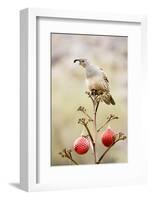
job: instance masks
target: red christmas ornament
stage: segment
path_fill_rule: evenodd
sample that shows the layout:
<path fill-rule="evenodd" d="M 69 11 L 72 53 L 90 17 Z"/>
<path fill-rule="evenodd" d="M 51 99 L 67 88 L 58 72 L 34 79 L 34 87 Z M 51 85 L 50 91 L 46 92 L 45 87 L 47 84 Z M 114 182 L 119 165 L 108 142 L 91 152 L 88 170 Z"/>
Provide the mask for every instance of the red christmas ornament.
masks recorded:
<path fill-rule="evenodd" d="M 115 134 L 112 130 L 111 128 L 107 128 L 104 133 L 103 133 L 101 138 L 102 142 L 104 145 L 104 146 L 108 147 L 113 144 L 114 140 L 115 140 L 114 136 Z"/>
<path fill-rule="evenodd" d="M 73 147 L 76 153 L 80 154 L 84 154 L 88 152 L 86 151 L 88 151 L 90 147 L 90 143 L 88 139 L 86 137 L 82 136 L 78 137 L 74 142 Z"/>

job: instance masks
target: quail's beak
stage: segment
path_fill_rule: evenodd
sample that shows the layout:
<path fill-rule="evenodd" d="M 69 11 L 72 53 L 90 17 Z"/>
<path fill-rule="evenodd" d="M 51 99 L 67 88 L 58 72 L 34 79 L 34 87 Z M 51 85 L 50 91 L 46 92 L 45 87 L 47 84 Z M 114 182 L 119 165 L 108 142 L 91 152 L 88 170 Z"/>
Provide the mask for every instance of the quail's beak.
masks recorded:
<path fill-rule="evenodd" d="M 78 60 L 80 63 L 80 59 L 75 59 L 74 62 L 75 64 Z"/>

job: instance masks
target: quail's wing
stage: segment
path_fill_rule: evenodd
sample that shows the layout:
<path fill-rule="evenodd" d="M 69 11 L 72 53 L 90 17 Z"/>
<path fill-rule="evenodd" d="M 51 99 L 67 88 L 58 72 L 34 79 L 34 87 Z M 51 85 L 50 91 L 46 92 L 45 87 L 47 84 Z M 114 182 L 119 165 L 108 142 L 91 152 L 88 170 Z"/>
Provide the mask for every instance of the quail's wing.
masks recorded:
<path fill-rule="evenodd" d="M 109 81 L 105 73 L 103 73 L 103 77 L 106 82 L 109 83 Z"/>
<path fill-rule="evenodd" d="M 108 83 L 109 83 L 109 81 L 106 74 L 104 72 L 102 68 L 100 68 L 101 71 L 103 75 L 103 79 Z"/>

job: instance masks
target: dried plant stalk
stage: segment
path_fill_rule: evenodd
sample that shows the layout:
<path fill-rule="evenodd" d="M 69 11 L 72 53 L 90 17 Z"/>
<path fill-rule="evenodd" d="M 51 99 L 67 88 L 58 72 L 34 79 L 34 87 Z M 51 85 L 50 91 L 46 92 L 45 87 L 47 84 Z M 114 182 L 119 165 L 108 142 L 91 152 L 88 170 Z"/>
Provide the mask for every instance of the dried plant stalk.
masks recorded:
<path fill-rule="evenodd" d="M 93 148 L 92 149 L 94 157 L 94 164 L 101 164 L 102 161 L 104 157 L 105 157 L 107 153 L 114 145 L 120 141 L 124 140 L 127 138 L 125 134 L 120 132 L 114 136 L 114 141 L 104 152 L 99 158 L 98 160 L 97 155 L 96 147 L 97 139 L 97 135 L 100 130 L 104 128 L 107 124 L 113 120 L 118 119 L 118 116 L 111 114 L 107 117 L 106 121 L 98 128 L 97 127 L 96 120 L 97 122 L 97 113 L 99 106 L 102 101 L 101 95 L 95 95 L 93 92 L 93 96 L 90 92 L 86 92 L 86 93 L 91 100 L 92 101 L 93 109 L 93 117 L 92 117 L 88 114 L 86 109 L 82 106 L 81 106 L 76 110 L 82 112 L 86 118 L 80 118 L 77 123 L 83 125 L 86 130 L 91 143 Z M 80 164 L 74 159 L 73 160 L 72 151 L 71 149 L 66 149 L 66 148 L 61 151 L 63 152 L 59 152 L 62 158 L 66 158 L 70 160 L 73 164 L 78 165 Z M 94 130 L 94 134 L 92 134 L 88 126 L 89 121 L 93 123 Z"/>

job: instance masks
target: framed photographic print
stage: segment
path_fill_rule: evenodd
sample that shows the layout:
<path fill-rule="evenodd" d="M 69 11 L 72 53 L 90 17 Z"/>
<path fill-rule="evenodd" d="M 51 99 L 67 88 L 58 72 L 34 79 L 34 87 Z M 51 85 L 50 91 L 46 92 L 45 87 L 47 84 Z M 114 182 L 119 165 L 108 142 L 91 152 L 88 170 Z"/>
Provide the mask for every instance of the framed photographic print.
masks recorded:
<path fill-rule="evenodd" d="M 124 185 L 142 183 L 146 181 L 147 174 L 146 171 L 145 143 L 142 139 L 142 131 L 145 138 L 141 104 L 142 102 L 142 96 L 145 86 L 146 50 L 146 18 L 143 16 L 130 16 L 104 15 L 97 13 L 88 13 L 58 12 L 45 9 L 25 9 L 20 12 L 20 29 L 21 35 L 20 40 L 21 48 L 20 59 L 21 63 L 20 74 L 20 119 L 20 156 L 20 181 L 22 189 L 29 191 L 48 190 L 70 188 L 95 187 L 113 185 Z"/>

